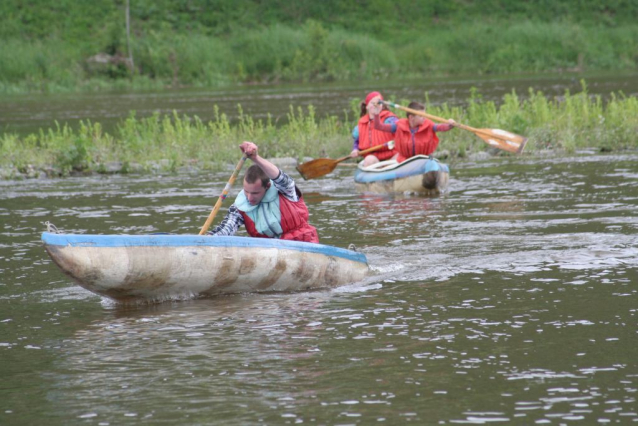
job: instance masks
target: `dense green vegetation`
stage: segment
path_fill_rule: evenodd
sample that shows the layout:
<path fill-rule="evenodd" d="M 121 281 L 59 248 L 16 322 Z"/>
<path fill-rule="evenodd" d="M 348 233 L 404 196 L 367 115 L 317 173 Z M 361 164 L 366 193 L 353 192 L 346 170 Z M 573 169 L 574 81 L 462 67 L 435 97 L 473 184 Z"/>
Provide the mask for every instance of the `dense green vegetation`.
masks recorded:
<path fill-rule="evenodd" d="M 217 113 L 215 119 L 206 123 L 195 117 L 158 115 L 140 119 L 132 115 L 122 123 L 114 134 L 105 133 L 99 123 L 84 122 L 78 131 L 65 126 L 22 137 L 8 133 L 0 137 L 0 175 L 11 177 L 20 173 L 37 175 L 44 170 L 50 175 L 63 175 L 75 171 L 108 172 L 108 162 L 123 162 L 120 171 L 143 169 L 175 170 L 186 165 L 193 165 L 199 168 L 220 169 L 238 160 L 238 144 L 244 140 L 252 140 L 259 144 L 261 154 L 266 157 L 292 156 L 300 159 L 306 156 L 335 158 L 347 154 L 351 148 L 350 132 L 358 117 L 354 103 L 350 120 L 334 117 L 317 119 L 311 106 L 307 111 L 291 107 L 287 124 L 275 127 L 271 120 L 256 120 L 242 113 L 237 124 L 231 124 L 225 115 Z M 516 93 L 507 94 L 500 104 L 483 101 L 479 93 L 473 93 L 466 107 L 443 106 L 428 108 L 430 113 L 443 117 L 451 117 L 469 126 L 500 128 L 530 137 L 525 154 L 547 149 L 570 152 L 582 147 L 596 147 L 602 151 L 638 148 L 638 98 L 614 94 L 606 104 L 598 97 L 589 96 L 583 83 L 583 91 L 576 94 L 567 93 L 560 99 L 549 99 L 540 92 L 531 91 L 527 100 L 520 100 Z M 485 150 L 488 146 L 471 132 L 456 129 L 440 135 L 439 156 L 444 152 L 453 158 L 464 157 L 470 153 Z M 508 155 L 499 150 L 497 154 Z"/>
<path fill-rule="evenodd" d="M 136 88 L 189 85 L 194 86 L 215 86 L 238 82 L 319 81 L 383 77 L 400 73 L 404 76 L 535 72 L 563 70 L 637 70 L 638 64 L 638 2 L 622 0 L 539 1 L 525 2 L 514 0 L 417 0 L 393 2 L 384 1 L 317 0 L 238 0 L 234 2 L 219 0 L 130 0 L 132 64 L 129 60 L 125 20 L 125 0 L 95 0 L 90 2 L 34 0 L 3 0 L 0 5 L 0 92 L 91 90 L 106 88 Z M 107 63 L 100 63 L 95 60 L 99 53 Z"/>

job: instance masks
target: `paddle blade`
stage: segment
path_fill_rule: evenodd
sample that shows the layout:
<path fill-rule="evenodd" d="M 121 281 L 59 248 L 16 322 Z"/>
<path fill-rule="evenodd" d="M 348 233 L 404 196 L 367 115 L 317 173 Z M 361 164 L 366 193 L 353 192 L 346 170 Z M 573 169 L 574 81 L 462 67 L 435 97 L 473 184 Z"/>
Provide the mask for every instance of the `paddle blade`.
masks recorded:
<path fill-rule="evenodd" d="M 326 175 L 332 172 L 336 167 L 338 161 L 330 159 L 324 158 L 315 159 L 305 163 L 301 164 L 296 167 L 297 170 L 305 180 L 311 179 Z"/>
<path fill-rule="evenodd" d="M 481 138 L 491 146 L 503 150 L 514 153 L 520 154 L 523 150 L 527 142 L 527 138 L 510 132 L 498 129 L 476 129 L 475 134 Z"/>

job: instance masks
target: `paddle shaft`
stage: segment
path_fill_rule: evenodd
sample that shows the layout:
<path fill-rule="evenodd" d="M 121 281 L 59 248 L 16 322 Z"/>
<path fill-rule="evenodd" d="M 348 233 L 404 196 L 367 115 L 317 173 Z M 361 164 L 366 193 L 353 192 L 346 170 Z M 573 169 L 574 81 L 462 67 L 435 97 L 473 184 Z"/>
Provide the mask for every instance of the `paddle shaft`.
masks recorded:
<path fill-rule="evenodd" d="M 435 121 L 446 123 L 448 122 L 448 120 L 437 116 L 432 115 L 420 110 L 416 110 L 409 108 L 396 104 L 389 102 L 385 101 L 383 102 L 393 107 L 415 115 L 423 116 L 432 120 Z M 481 130 L 465 125 L 459 123 L 455 123 L 455 127 L 458 127 L 468 131 L 477 132 L 481 132 Z"/>
<path fill-rule="evenodd" d="M 337 164 L 351 158 L 349 155 L 336 160 L 324 158 L 315 159 L 297 166 L 296 168 L 305 180 L 310 179 L 326 175 L 332 172 L 336 168 Z M 383 147 L 387 147 L 392 150 L 395 142 L 391 141 L 384 144 L 375 146 L 359 152 L 359 155 L 364 155 L 368 153 L 382 149 Z"/>
<path fill-rule="evenodd" d="M 244 155 L 239 162 L 221 194 L 216 203 L 208 218 L 199 233 L 199 235 L 203 235 L 206 233 L 213 221 L 223 202 L 226 198 L 229 192 L 232 185 L 236 179 L 247 157 Z"/>
<path fill-rule="evenodd" d="M 385 147 L 392 149 L 394 142 L 390 141 L 383 144 L 374 146 L 365 150 L 359 152 L 358 155 L 361 156 L 365 155 L 371 152 L 377 151 Z M 349 156 L 345 156 L 334 161 L 337 163 L 340 163 L 352 157 Z"/>
<path fill-rule="evenodd" d="M 478 136 L 491 146 L 510 152 L 520 154 L 524 148 L 528 138 L 505 131 L 497 129 L 479 129 L 459 123 L 455 123 L 454 126 L 472 132 Z M 416 115 L 422 116 L 432 120 L 445 123 L 449 120 L 432 115 L 420 110 L 415 110 L 391 102 L 381 101 L 390 106 L 407 112 Z"/>

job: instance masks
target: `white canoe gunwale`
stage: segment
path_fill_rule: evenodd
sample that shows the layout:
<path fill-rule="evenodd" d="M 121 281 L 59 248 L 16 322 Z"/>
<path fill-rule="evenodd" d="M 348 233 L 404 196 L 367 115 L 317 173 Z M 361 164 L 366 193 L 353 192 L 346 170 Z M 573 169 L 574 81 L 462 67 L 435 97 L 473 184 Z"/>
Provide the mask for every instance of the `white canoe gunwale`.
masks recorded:
<path fill-rule="evenodd" d="M 155 300 L 184 297 L 251 292 L 296 291 L 334 287 L 362 280 L 369 270 L 365 254 L 326 245 L 292 241 L 243 237 L 216 237 L 192 235 L 100 235 L 64 234 L 44 232 L 42 238 L 45 248 L 59 268 L 86 289 L 118 301 Z"/>
<path fill-rule="evenodd" d="M 380 162 L 364 168 L 360 162 L 354 177 L 357 189 L 364 191 L 379 193 L 417 193 L 425 195 L 438 195 L 447 189 L 449 182 L 449 167 L 430 156 L 418 155 L 408 159 L 401 163 L 391 160 Z"/>

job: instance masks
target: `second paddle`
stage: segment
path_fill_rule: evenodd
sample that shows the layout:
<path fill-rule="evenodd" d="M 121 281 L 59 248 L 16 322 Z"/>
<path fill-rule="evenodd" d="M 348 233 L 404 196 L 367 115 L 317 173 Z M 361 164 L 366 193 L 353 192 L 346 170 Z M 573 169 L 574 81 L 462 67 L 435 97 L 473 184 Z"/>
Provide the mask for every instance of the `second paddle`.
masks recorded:
<path fill-rule="evenodd" d="M 351 158 L 350 156 L 346 156 L 335 160 L 336 159 L 321 158 L 312 160 L 301 164 L 296 167 L 297 170 L 305 180 L 316 178 L 329 174 L 335 169 L 338 164 Z M 394 141 L 390 141 L 384 144 L 375 146 L 359 152 L 360 156 L 382 149 L 386 147 L 391 150 L 394 146 Z"/>

